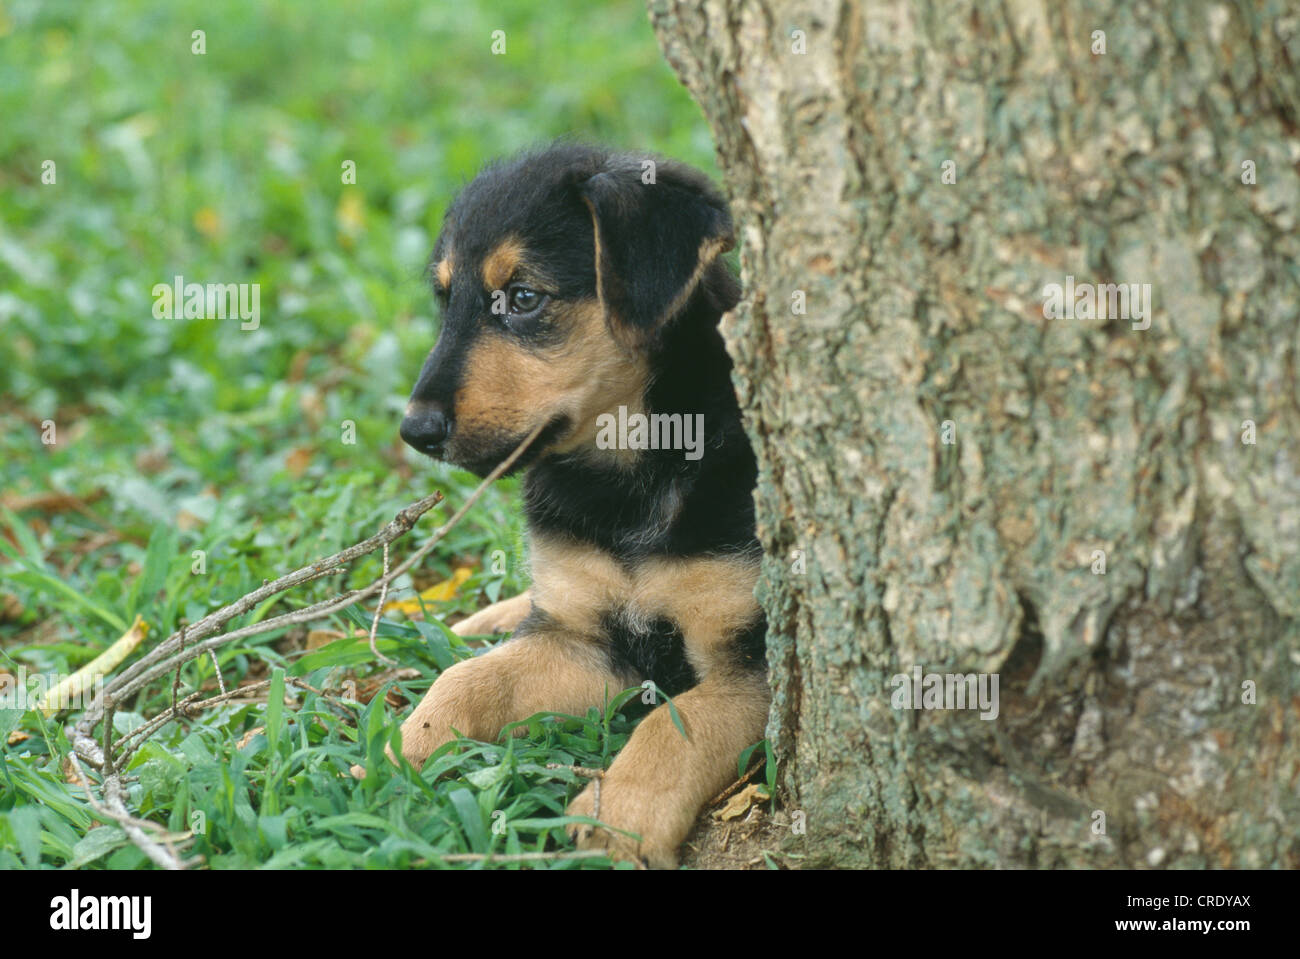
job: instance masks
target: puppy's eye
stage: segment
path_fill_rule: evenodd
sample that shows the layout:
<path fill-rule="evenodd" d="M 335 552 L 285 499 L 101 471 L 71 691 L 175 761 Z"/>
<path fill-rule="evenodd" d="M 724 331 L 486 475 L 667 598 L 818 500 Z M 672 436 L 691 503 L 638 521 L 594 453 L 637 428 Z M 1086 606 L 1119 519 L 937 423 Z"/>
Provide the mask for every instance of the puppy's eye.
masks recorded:
<path fill-rule="evenodd" d="M 510 314 L 524 316 L 536 312 L 543 304 L 546 298 L 544 294 L 525 286 L 517 285 L 511 287 L 508 292 L 508 299 Z"/>

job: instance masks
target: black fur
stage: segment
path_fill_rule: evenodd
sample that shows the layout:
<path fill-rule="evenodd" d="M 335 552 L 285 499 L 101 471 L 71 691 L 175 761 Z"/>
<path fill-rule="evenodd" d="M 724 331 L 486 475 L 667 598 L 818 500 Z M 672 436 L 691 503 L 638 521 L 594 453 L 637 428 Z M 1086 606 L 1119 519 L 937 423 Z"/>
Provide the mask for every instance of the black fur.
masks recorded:
<path fill-rule="evenodd" d="M 742 670 L 765 670 L 765 640 L 767 625 L 765 615 L 760 614 L 737 638 L 734 644 L 735 666 Z"/>
<path fill-rule="evenodd" d="M 592 211 L 599 238 L 599 279 L 601 299 L 617 320 L 644 334 L 670 318 L 670 307 L 698 264 L 701 245 L 711 239 L 728 249 L 733 245 L 731 219 L 724 200 L 698 171 L 673 163 L 618 156 L 606 164 L 606 169 L 584 181 L 579 189 Z"/>
<path fill-rule="evenodd" d="M 651 679 L 657 688 L 671 697 L 695 686 L 699 679 L 686 656 L 683 636 L 675 624 L 661 617 L 648 624 L 633 623 L 620 611 L 612 611 L 604 617 L 601 624 L 609 643 L 608 654 L 612 671 L 633 685 Z"/>

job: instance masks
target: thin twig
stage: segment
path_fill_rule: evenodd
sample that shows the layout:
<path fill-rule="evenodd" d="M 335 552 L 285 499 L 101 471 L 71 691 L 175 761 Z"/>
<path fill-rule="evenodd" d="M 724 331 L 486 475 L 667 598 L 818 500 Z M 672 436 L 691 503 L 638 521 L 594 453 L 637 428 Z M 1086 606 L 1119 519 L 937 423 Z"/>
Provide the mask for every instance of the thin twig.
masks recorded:
<path fill-rule="evenodd" d="M 381 590 L 369 633 L 369 647 L 372 655 L 377 659 L 389 665 L 396 665 L 396 661 L 380 653 L 376 646 L 376 636 L 378 626 L 388 591 L 388 583 L 387 576 L 389 572 L 389 544 L 385 543 L 383 547 L 383 574 L 384 584 Z"/>
<path fill-rule="evenodd" d="M 113 724 L 115 709 L 115 700 L 111 694 L 105 694 L 104 703 L 103 736 L 103 753 L 102 768 L 105 779 L 115 775 L 115 770 L 112 747 Z"/>
<path fill-rule="evenodd" d="M 209 650 L 209 653 L 220 690 L 224 693 L 227 691 L 226 688 L 218 659 L 215 650 Z"/>
<path fill-rule="evenodd" d="M 177 702 L 181 671 L 183 663 L 178 659 L 173 680 L 171 701 L 173 711 L 175 709 Z M 180 649 L 183 653 L 185 645 L 185 626 L 182 626 L 180 633 Z"/>
<path fill-rule="evenodd" d="M 545 769 L 567 769 L 579 775 L 593 780 L 593 818 L 599 819 L 601 792 L 601 786 L 605 774 L 604 770 L 581 766 L 552 763 L 547 763 Z"/>
<path fill-rule="evenodd" d="M 195 691 L 187 696 L 159 715 L 126 733 L 113 744 L 113 750 L 122 752 L 118 760 L 119 765 L 126 765 L 133 752 L 154 732 L 174 719 L 187 717 L 190 708 L 202 695 L 201 691 Z M 139 738 L 140 742 L 128 746 L 131 740 Z"/>
<path fill-rule="evenodd" d="M 87 775 L 81 766 L 75 752 L 69 752 L 68 759 L 75 771 L 79 785 L 85 790 L 88 801 L 94 810 L 108 815 L 101 803 L 96 798 L 91 788 L 91 783 Z"/>

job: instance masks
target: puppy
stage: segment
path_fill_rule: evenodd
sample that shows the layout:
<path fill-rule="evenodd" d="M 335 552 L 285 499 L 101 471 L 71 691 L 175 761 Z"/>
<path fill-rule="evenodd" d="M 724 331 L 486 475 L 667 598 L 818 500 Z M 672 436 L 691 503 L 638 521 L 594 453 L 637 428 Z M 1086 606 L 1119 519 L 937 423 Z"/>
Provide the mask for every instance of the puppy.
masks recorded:
<path fill-rule="evenodd" d="M 630 686 L 646 685 L 660 703 L 641 722 L 600 783 L 598 811 L 594 782 L 568 808 L 641 838 L 587 826 L 571 831 L 579 846 L 657 867 L 670 867 L 703 804 L 735 778 L 738 753 L 763 737 L 769 700 L 764 653 L 765 620 L 753 596 L 760 556 L 754 525 L 755 460 L 743 428 L 718 321 L 739 298 L 739 285 L 718 255 L 733 247 L 733 226 L 725 201 L 703 174 L 673 161 L 564 142 L 487 168 L 453 201 L 433 252 L 431 271 L 442 318 L 440 334 L 415 386 L 399 433 L 412 448 L 483 475 L 493 470 L 539 425 L 544 428 L 513 468 L 522 469 L 531 565 L 530 592 L 490 607 L 460 625 L 461 633 L 514 630 L 513 636 L 487 653 L 446 669 L 402 726 L 402 754 L 417 767 L 457 731 L 475 739 L 493 741 L 506 724 L 545 710 L 581 715 Z M 679 731 L 659 692 L 672 697 L 686 734 Z"/>

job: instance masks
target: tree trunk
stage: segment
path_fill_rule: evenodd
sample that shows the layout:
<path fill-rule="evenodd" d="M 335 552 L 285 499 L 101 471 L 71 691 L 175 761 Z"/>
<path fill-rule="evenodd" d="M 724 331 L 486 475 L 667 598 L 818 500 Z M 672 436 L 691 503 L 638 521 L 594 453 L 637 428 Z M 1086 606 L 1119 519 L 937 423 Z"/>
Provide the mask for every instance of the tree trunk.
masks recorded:
<path fill-rule="evenodd" d="M 769 722 L 788 808 L 807 828 L 788 843 L 816 866 L 1300 867 L 1300 689 L 1300 402 L 1300 239 L 1300 16 L 1288 0 L 1242 3 L 1009 0 L 1004 4 L 801 0 L 650 0 L 651 18 L 665 53 L 710 120 L 740 232 L 745 300 L 723 322 L 761 471 L 757 495 L 774 700 Z M 996 673 L 1001 704 L 995 720 L 968 709 L 904 709 L 893 676 L 923 673 Z M 1090 318 L 1082 284 L 1140 284 L 1126 314 L 1104 294 Z M 1076 294 L 1057 318 L 1050 284 Z M 1146 321 L 1140 315 L 1141 284 L 1151 285 Z"/>

